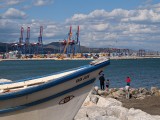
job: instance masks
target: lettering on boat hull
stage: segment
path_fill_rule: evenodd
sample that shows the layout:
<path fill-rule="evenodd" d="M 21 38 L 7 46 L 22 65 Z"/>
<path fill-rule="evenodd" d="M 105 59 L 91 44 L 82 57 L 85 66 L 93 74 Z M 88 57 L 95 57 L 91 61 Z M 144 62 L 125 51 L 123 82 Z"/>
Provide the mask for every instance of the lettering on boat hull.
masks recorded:
<path fill-rule="evenodd" d="M 84 80 L 88 79 L 90 77 L 89 73 L 88 75 L 86 75 L 82 77 L 77 79 L 76 82 L 77 83 Z"/>

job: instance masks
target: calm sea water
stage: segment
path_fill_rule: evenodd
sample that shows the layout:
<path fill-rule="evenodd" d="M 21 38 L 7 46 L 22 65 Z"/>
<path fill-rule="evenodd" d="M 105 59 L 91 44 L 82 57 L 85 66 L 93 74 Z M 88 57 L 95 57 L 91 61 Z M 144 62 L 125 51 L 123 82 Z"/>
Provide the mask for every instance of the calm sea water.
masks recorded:
<path fill-rule="evenodd" d="M 104 72 L 105 74 L 105 78 L 110 80 L 111 87 L 124 87 L 125 85 L 125 77 L 130 76 L 132 81 L 131 86 L 136 88 L 141 87 L 145 87 L 150 88 L 151 86 L 155 86 L 160 87 L 160 59 L 136 59 L 134 60 L 111 60 L 111 64 L 106 68 Z M 1 61 L 0 64 L 0 79 L 5 79 L 16 80 L 25 79 L 31 77 L 35 77 L 40 75 L 44 75 L 63 70 L 69 69 L 83 65 L 87 64 L 91 61 L 85 60 L 71 60 L 65 61 L 45 60 L 33 60 L 35 61 L 29 60 L 23 61 L 17 60 L 13 60 L 15 61 Z M 95 84 L 95 85 L 99 85 L 99 81 L 97 80 Z"/>

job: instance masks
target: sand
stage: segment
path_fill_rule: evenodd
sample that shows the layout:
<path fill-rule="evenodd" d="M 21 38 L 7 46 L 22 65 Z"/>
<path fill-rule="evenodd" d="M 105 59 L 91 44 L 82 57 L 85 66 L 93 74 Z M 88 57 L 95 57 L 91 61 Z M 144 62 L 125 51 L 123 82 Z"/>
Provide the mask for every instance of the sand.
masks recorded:
<path fill-rule="evenodd" d="M 129 99 L 122 99 L 120 100 L 122 103 L 124 107 L 128 108 L 132 108 L 139 109 L 149 114 L 154 115 L 160 115 L 160 96 L 149 96 L 151 97 L 146 97 L 146 98 L 142 100 L 134 99 L 135 98 Z"/>

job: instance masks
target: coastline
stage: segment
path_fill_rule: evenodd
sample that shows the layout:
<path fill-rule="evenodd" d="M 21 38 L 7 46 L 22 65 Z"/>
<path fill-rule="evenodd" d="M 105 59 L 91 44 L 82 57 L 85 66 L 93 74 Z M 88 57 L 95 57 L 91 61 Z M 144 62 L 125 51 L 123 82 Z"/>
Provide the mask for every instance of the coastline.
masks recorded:
<path fill-rule="evenodd" d="M 26 59 L 0 59 L 0 61 L 7 61 L 22 60 L 95 60 L 92 58 L 66 58 L 62 59 L 54 58 L 30 58 Z M 136 59 L 160 59 L 160 56 L 152 57 L 144 57 L 132 56 L 128 56 L 126 57 L 111 57 L 108 59 L 115 60 L 121 60 Z"/>
<path fill-rule="evenodd" d="M 106 91 L 104 91 L 100 90 L 96 85 L 90 92 L 79 111 L 75 117 L 74 120 L 91 120 L 89 119 L 98 120 L 146 120 L 160 120 L 160 94 L 160 89 L 156 88 L 157 87 L 152 87 L 151 90 L 148 90 L 144 88 L 139 88 L 137 89 L 131 88 L 135 91 L 137 91 L 137 93 L 132 91 L 132 95 L 136 93 L 137 97 L 137 98 L 132 97 L 132 98 L 129 99 L 125 98 L 125 96 L 124 92 L 120 87 L 118 91 L 117 88 L 110 88 L 108 92 Z"/>

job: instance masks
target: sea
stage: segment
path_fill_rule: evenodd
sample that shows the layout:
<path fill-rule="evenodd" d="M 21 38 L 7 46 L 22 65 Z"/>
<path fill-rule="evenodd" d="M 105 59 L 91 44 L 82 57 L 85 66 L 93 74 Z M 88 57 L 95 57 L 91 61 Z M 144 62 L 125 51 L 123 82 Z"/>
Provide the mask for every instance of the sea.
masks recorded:
<path fill-rule="evenodd" d="M 110 81 L 110 87 L 113 88 L 121 88 L 125 87 L 126 83 L 125 82 L 126 77 L 129 76 L 131 79 L 131 87 L 136 88 L 144 87 L 150 89 L 152 86 L 160 88 L 160 59 L 156 58 L 149 58 L 145 59 L 137 59 L 117 60 L 110 60 L 110 65 L 106 67 L 105 71 L 104 72 L 106 81 L 108 78 Z M 11 60 L 1 61 L 0 64 L 0 81 L 4 79 L 12 80 L 13 81 L 25 79 L 50 74 L 68 69 L 70 69 L 84 65 L 88 64 L 92 60 Z M 99 80 L 97 79 L 94 85 L 99 87 Z"/>

